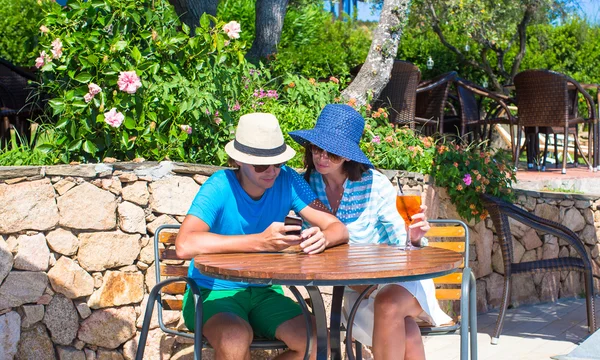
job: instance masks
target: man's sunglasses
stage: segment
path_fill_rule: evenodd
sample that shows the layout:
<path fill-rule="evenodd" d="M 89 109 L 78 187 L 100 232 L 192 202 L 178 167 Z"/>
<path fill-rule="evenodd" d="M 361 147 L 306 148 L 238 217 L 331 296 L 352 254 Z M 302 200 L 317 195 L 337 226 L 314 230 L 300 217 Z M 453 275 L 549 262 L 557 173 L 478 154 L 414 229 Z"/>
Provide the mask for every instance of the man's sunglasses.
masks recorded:
<path fill-rule="evenodd" d="M 323 155 L 327 157 L 330 161 L 334 163 L 338 163 L 342 161 L 342 157 L 338 155 L 333 154 L 324 150 L 316 145 L 312 144 L 310 146 L 311 153 L 318 157 L 319 157 Z"/>
<path fill-rule="evenodd" d="M 272 165 L 273 166 L 278 169 L 286 163 L 278 163 L 280 164 L 264 165 L 251 165 L 253 166 L 256 173 L 262 173 L 269 169 Z"/>

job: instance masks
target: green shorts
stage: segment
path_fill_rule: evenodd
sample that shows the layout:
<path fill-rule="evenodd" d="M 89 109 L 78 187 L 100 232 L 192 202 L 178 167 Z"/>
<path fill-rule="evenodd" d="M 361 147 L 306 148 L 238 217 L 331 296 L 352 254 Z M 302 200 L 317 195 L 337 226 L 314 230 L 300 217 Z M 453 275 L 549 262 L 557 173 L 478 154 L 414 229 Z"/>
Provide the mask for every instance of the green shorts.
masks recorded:
<path fill-rule="evenodd" d="M 213 290 L 200 288 L 203 300 L 203 325 L 215 314 L 224 312 L 233 313 L 248 322 L 251 326 L 255 335 L 274 340 L 276 329 L 283 323 L 302 314 L 300 306 L 292 299 L 284 295 L 281 286 L 271 286 L 267 287 L 250 287 L 242 289 L 226 290 Z M 192 293 L 188 287 L 183 299 L 183 316 L 185 324 L 190 331 L 194 331 L 195 310 Z"/>

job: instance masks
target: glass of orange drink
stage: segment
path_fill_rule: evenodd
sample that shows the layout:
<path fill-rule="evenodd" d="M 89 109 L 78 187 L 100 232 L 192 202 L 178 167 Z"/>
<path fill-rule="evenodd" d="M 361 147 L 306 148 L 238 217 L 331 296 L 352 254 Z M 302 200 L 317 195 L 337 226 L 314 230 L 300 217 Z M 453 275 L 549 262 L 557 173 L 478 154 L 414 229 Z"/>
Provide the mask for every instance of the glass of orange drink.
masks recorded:
<path fill-rule="evenodd" d="M 422 201 L 421 194 L 421 190 L 417 188 L 412 188 L 408 189 L 399 189 L 396 200 L 396 207 L 398 212 L 403 219 L 407 230 L 406 247 L 408 249 L 416 248 L 412 244 L 410 240 L 410 230 L 409 226 L 412 221 L 412 216 L 420 212 Z"/>

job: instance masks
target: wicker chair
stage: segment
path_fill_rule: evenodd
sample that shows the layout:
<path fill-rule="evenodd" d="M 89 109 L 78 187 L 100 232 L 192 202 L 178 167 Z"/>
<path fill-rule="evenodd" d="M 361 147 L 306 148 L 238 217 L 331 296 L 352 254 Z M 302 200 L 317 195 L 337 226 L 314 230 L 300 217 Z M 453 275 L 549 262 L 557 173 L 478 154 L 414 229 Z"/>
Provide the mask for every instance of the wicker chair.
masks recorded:
<path fill-rule="evenodd" d="M 378 100 L 373 104 L 377 107 L 386 107 L 390 108 L 390 122 L 397 124 L 408 125 L 412 128 L 414 125 L 416 97 L 416 91 L 419 84 L 421 74 L 417 66 L 409 62 L 399 60 L 395 60 L 392 70 L 390 80 L 379 96 Z"/>
<path fill-rule="evenodd" d="M 31 118 L 33 114 L 39 111 L 40 107 L 31 101 L 31 94 L 32 88 L 28 81 L 36 81 L 35 76 L 26 70 L 18 67 L 5 60 L 0 58 L 0 119 L 2 122 L 0 125 L 0 143 L 8 141 L 10 128 L 14 128 L 21 134 L 26 134 L 29 123 L 25 120 Z"/>
<path fill-rule="evenodd" d="M 502 330 L 504 318 L 511 294 L 511 278 L 512 274 L 545 272 L 552 271 L 577 271 L 583 273 L 585 277 L 585 288 L 587 309 L 588 329 L 591 334 L 596 330 L 593 273 L 591 261 L 583 243 L 575 233 L 563 225 L 554 222 L 531 214 L 516 206 L 498 198 L 484 194 L 482 198 L 493 222 L 501 247 L 504 266 L 504 290 L 498 318 L 492 338 L 492 344 L 497 344 Z M 536 230 L 553 235 L 566 242 L 576 251 L 579 257 L 564 257 L 516 263 L 513 259 L 513 248 L 512 237 L 509 222 L 509 217 Z"/>
<path fill-rule="evenodd" d="M 537 153 L 538 132 L 547 134 L 542 163 L 542 170 L 545 170 L 545 164 L 549 134 L 560 132 L 564 134 L 564 146 L 562 164 L 562 173 L 566 174 L 566 169 L 568 146 L 568 137 L 571 133 L 575 138 L 575 165 L 577 165 L 578 151 L 591 169 L 593 151 L 591 145 L 588 149 L 588 159 L 583 155 L 578 137 L 577 125 L 583 123 L 590 123 L 590 134 L 597 121 L 597 115 L 593 99 L 581 86 L 578 82 L 563 74 L 547 70 L 527 70 L 516 75 L 514 79 L 518 106 L 518 128 L 517 143 L 520 144 L 522 133 L 522 128 L 526 128 L 526 133 L 530 135 L 528 143 L 528 166 L 532 168 L 533 154 Z M 577 114 L 577 93 L 581 93 L 587 102 L 588 112 L 588 118 L 583 118 Z M 518 148 L 515 160 L 515 168 L 518 164 Z"/>
<path fill-rule="evenodd" d="M 512 115 L 508 106 L 513 103 L 512 99 L 505 95 L 492 92 L 480 86 L 461 78 L 456 78 L 455 83 L 460 105 L 460 136 L 470 141 L 487 141 L 491 140 L 493 126 L 497 124 L 507 124 L 510 128 L 511 153 L 515 156 L 515 145 L 513 137 L 516 120 Z"/>
<path fill-rule="evenodd" d="M 447 104 L 449 89 L 457 75 L 456 71 L 440 75 L 433 79 L 424 81 L 420 83 L 417 89 L 415 122 L 422 132 L 428 135 L 434 134 L 435 132 L 444 133 L 444 128 L 447 129 L 453 125 L 458 126 L 458 118 L 450 118 L 446 116 L 445 111 Z"/>

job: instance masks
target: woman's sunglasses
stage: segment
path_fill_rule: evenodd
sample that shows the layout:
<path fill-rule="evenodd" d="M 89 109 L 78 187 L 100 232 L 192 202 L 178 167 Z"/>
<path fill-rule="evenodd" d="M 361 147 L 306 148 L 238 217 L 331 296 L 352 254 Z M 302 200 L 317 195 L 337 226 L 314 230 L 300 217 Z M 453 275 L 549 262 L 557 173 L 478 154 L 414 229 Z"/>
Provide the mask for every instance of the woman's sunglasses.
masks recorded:
<path fill-rule="evenodd" d="M 342 157 L 338 155 L 333 154 L 324 150 L 316 145 L 312 144 L 310 144 L 310 149 L 312 153 L 313 154 L 318 157 L 322 156 L 322 155 L 327 157 L 330 161 L 334 163 L 338 163 L 342 161 Z"/>
<path fill-rule="evenodd" d="M 260 173 L 264 172 L 270 168 L 272 166 L 273 166 L 278 169 L 286 163 L 278 163 L 280 164 L 264 165 L 251 165 L 253 166 L 256 173 Z"/>

